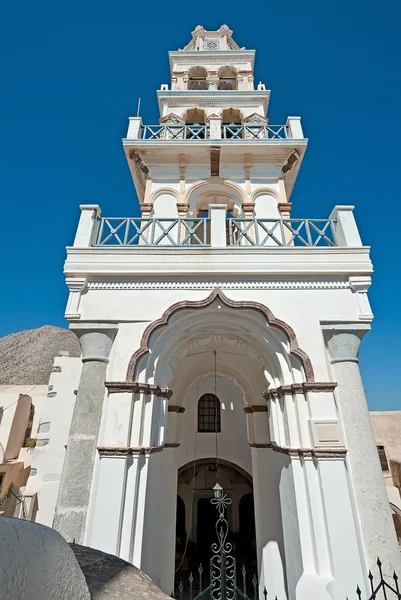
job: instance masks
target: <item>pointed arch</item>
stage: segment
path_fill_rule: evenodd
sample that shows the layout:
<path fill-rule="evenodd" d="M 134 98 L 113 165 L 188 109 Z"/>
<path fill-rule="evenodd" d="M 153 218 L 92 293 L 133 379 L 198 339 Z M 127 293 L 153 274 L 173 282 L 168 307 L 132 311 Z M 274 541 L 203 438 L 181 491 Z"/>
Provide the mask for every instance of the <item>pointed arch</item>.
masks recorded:
<path fill-rule="evenodd" d="M 221 289 L 216 287 L 206 299 L 199 301 L 181 301 L 174 304 L 167 309 L 161 317 L 149 325 L 144 332 L 141 341 L 140 347 L 132 356 L 127 367 L 126 381 L 131 382 L 135 381 L 135 375 L 137 366 L 140 360 L 149 353 L 149 345 L 151 337 L 157 330 L 168 325 L 170 318 L 179 311 L 185 309 L 199 310 L 208 307 L 217 299 L 221 301 L 227 307 L 241 310 L 246 309 L 256 311 L 263 315 L 269 325 L 283 332 L 288 340 L 290 348 L 290 355 L 298 359 L 303 368 L 307 382 L 314 382 L 314 374 L 312 364 L 307 354 L 300 348 L 294 331 L 291 326 L 279 319 L 277 319 L 269 309 L 261 303 L 252 301 L 237 301 L 229 299 L 222 291 Z"/>

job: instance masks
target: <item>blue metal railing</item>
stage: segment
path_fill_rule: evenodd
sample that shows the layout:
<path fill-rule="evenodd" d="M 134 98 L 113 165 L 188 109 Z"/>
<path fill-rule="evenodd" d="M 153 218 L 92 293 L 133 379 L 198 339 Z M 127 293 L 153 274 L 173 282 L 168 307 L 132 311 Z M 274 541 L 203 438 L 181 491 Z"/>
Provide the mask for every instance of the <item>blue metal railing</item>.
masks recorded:
<path fill-rule="evenodd" d="M 209 127 L 206 125 L 161 125 L 151 126 L 147 125 L 142 128 L 141 138 L 145 140 L 200 140 L 209 138 Z"/>
<path fill-rule="evenodd" d="M 335 233 L 335 225 L 336 221 L 332 219 L 269 219 L 247 218 L 233 218 L 228 220 L 229 240 L 229 245 L 234 246 L 255 246 L 259 247 L 272 246 L 283 246 L 287 247 L 300 246 L 311 246 L 313 247 L 324 246 L 328 247 L 337 245 Z"/>
<path fill-rule="evenodd" d="M 134 246 L 183 247 L 196 246 L 207 247 L 211 246 L 211 218 L 100 218 L 99 223 L 99 228 L 95 246 Z M 248 218 L 231 218 L 226 221 L 227 246 L 241 247 L 332 247 L 337 246 L 335 231 L 335 219 L 270 219 Z"/>
<path fill-rule="evenodd" d="M 165 219 L 151 218 L 147 219 L 139 218 L 101 218 L 99 229 L 95 246 L 177 246 L 184 247 L 192 245 L 205 246 L 210 246 L 210 218 L 199 218 L 187 219 L 181 218 Z"/>
<path fill-rule="evenodd" d="M 203 140 L 210 139 L 210 126 L 202 124 L 182 125 L 146 125 L 142 127 L 141 134 L 141 139 L 146 140 L 167 140 L 171 141 L 178 140 Z M 241 125 L 232 124 L 221 126 L 221 139 L 232 139 L 253 141 L 256 140 L 267 140 L 288 139 L 288 128 L 284 125 L 267 125 L 263 124 L 259 125 Z"/>
<path fill-rule="evenodd" d="M 288 134 L 287 127 L 284 125 L 242 125 L 222 125 L 222 138 L 225 139 L 247 139 L 245 140 L 288 139 Z"/>

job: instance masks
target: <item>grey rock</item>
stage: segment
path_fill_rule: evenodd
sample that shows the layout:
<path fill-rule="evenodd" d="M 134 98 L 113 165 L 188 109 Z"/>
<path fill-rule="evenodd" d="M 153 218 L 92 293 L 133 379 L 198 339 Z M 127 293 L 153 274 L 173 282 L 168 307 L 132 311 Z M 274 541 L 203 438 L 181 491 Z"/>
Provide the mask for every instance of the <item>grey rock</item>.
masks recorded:
<path fill-rule="evenodd" d="M 47 385 L 52 370 L 54 358 L 60 355 L 62 351 L 67 351 L 70 356 L 77 357 L 81 355 L 80 346 L 76 335 L 71 331 L 53 326 L 47 325 L 37 329 L 27 330 L 16 333 L 0 338 L 0 362 L 1 366 L 0 379 L 0 385 Z"/>
<path fill-rule="evenodd" d="M 118 557 L 87 547 L 72 543 L 70 545 L 85 577 L 91 596 L 92 600 L 125 600 L 129 599 L 138 600 L 167 600 L 171 598 L 165 594 L 142 572 L 133 565 Z"/>
<path fill-rule="evenodd" d="M 39 524 L 17 519 L 0 516 L 0 598 L 6 600 L 90 600 L 90 596 L 84 576 L 71 549 L 65 540 L 54 530 Z"/>

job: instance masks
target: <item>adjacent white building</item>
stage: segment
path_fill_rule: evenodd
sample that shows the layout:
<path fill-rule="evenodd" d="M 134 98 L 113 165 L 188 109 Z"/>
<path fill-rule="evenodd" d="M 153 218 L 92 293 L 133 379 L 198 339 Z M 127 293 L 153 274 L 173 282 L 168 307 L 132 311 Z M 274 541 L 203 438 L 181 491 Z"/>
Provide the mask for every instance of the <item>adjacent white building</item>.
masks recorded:
<path fill-rule="evenodd" d="M 237 536 L 237 552 L 251 559 L 252 538 L 256 540 L 255 566 L 260 586 L 279 599 L 343 599 L 365 585 L 367 573 L 380 555 L 386 572 L 400 571 L 399 551 L 358 366 L 358 347 L 373 318 L 367 297 L 372 269 L 368 247 L 362 244 L 351 206 L 336 206 L 326 219 L 291 219 L 291 194 L 307 145 L 299 116 L 290 116 L 284 125 L 271 124 L 267 116 L 270 92 L 254 79 L 254 51 L 238 47 L 228 26 L 211 33 L 197 26 L 187 47 L 170 53 L 171 82 L 157 92 L 161 116 L 158 125 L 143 124 L 140 117 L 132 117 L 123 144 L 142 212 L 142 218 L 108 218 L 97 205 L 84 205 L 73 246 L 67 248 L 65 274 L 70 293 L 65 317 L 81 342 L 83 364 L 74 370 L 78 388 L 75 406 L 59 404 L 48 417 L 50 443 L 34 451 L 36 474 L 27 483 L 40 489 L 38 520 L 55 526 L 67 538 L 117 555 L 139 566 L 168 594 L 174 587 L 174 570 L 189 567 L 188 559 L 204 558 L 211 540 L 209 498 L 217 480 L 234 502 L 228 515 L 230 531 Z"/>

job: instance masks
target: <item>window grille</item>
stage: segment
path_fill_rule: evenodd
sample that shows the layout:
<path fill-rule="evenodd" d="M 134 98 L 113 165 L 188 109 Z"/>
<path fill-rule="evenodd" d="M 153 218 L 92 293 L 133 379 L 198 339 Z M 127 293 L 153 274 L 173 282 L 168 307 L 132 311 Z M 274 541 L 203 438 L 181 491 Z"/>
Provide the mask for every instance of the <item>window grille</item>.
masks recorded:
<path fill-rule="evenodd" d="M 389 466 L 384 446 L 377 446 L 377 449 L 379 457 L 381 467 L 383 472 L 389 471 Z"/>
<path fill-rule="evenodd" d="M 220 403 L 219 399 L 213 394 L 205 394 L 199 399 L 198 406 L 198 432 L 221 432 Z"/>
<path fill-rule="evenodd" d="M 220 40 L 218 39 L 209 38 L 205 40 L 204 45 L 205 49 L 211 51 L 215 51 L 220 50 Z"/>

